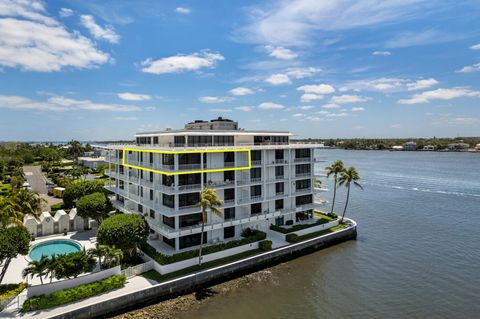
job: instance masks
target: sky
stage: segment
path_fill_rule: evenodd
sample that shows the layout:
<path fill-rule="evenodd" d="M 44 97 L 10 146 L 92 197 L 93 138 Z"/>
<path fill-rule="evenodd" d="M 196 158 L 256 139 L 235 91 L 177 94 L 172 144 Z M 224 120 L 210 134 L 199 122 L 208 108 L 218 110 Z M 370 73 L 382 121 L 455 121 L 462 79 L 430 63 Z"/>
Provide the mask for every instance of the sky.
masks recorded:
<path fill-rule="evenodd" d="M 480 2 L 461 0 L 377 0 L 215 1 L 211 0 L 181 1 L 80 1 L 0 0 L 0 140 L 43 141 L 132 139 L 135 133 L 183 127 L 185 123 L 198 119 L 208 120 L 221 116 L 239 121 L 239 126 L 246 129 L 288 130 L 299 138 L 408 137 L 480 136 Z"/>

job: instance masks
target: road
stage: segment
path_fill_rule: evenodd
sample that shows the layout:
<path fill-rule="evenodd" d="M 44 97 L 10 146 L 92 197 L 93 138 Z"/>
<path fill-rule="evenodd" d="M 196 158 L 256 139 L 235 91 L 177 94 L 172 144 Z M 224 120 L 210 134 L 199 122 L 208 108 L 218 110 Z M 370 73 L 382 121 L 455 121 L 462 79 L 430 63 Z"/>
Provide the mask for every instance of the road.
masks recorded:
<path fill-rule="evenodd" d="M 39 193 L 40 197 L 45 199 L 47 202 L 42 205 L 42 211 L 50 211 L 50 206 L 54 204 L 58 203 L 62 201 L 62 199 L 57 198 L 50 196 L 48 196 L 47 192 L 46 182 L 46 178 L 41 171 L 41 166 L 24 166 L 23 168 L 27 182 L 31 185 L 33 191 Z"/>

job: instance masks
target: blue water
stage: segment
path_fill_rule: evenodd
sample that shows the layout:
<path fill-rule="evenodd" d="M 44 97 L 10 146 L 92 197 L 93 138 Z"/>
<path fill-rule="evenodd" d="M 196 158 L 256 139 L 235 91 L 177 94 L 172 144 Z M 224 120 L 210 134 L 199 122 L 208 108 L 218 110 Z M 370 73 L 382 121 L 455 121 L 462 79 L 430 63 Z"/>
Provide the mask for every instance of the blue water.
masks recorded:
<path fill-rule="evenodd" d="M 53 255 L 67 254 L 80 251 L 80 245 L 72 241 L 66 240 L 53 240 L 44 243 L 40 243 L 31 250 L 29 254 L 30 258 L 37 261 L 43 256 L 51 257 Z"/>
<path fill-rule="evenodd" d="M 214 297 L 193 313 L 187 313 L 179 318 L 194 317 L 198 319 L 291 318 L 480 318 L 480 154 L 461 153 L 363 151 L 321 150 L 318 155 L 327 157 L 328 163 L 340 158 L 348 165 L 355 166 L 363 178 L 361 182 L 365 190 L 353 189 L 347 215 L 358 221 L 358 239 L 294 260 L 272 268 L 273 278 L 270 282 L 262 282 L 229 294 Z M 345 191 L 342 187 L 339 192 L 336 206 L 340 211 L 343 207 Z M 331 193 L 321 193 L 324 198 L 331 200 Z M 331 181 L 324 181 L 327 187 L 331 188 Z"/>

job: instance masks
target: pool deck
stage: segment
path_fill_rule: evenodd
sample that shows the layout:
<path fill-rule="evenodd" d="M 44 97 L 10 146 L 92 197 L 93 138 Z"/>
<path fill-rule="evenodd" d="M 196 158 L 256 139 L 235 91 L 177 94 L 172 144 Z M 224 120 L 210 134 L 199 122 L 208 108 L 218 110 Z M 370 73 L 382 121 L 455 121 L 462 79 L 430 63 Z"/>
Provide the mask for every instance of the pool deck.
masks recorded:
<path fill-rule="evenodd" d="M 2 283 L 18 283 L 23 281 L 28 283 L 32 285 L 36 285 L 41 283 L 39 277 L 28 278 L 28 280 L 22 277 L 22 270 L 28 266 L 28 262 L 23 254 L 16 257 L 18 258 L 12 259 L 12 260 L 8 268 Z M 32 246 L 42 242 L 54 239 L 70 239 L 74 240 L 78 242 L 87 250 L 95 246 L 95 243 L 90 242 L 91 237 L 95 236 L 95 231 L 87 231 L 83 232 L 75 232 L 69 233 L 65 236 L 61 235 L 57 235 L 41 237 L 30 243 L 30 246 Z M 49 278 L 45 279 L 48 283 Z M 53 281 L 57 281 L 54 278 Z"/>

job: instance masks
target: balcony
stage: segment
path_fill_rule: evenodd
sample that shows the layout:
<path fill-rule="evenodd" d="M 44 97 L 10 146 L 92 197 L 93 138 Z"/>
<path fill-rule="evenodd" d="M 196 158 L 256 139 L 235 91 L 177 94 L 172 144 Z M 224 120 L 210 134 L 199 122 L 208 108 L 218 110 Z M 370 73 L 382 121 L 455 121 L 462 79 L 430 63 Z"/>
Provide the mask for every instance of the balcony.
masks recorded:
<path fill-rule="evenodd" d="M 312 193 L 312 189 L 310 188 L 306 188 L 302 189 L 299 189 L 294 191 L 295 196 L 296 195 L 301 194 L 305 194 Z"/>
<path fill-rule="evenodd" d="M 256 161 L 251 161 L 251 165 L 254 166 L 260 166 L 262 165 L 262 161 L 260 160 L 254 160 Z"/>
<path fill-rule="evenodd" d="M 311 172 L 308 172 L 304 173 L 297 173 L 295 174 L 295 178 L 311 177 Z"/>
<path fill-rule="evenodd" d="M 307 157 L 303 158 L 296 158 L 294 159 L 294 163 L 307 163 L 311 162 L 311 158 L 310 157 Z"/>

